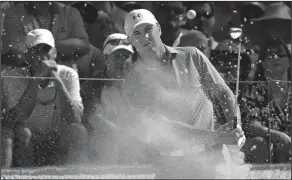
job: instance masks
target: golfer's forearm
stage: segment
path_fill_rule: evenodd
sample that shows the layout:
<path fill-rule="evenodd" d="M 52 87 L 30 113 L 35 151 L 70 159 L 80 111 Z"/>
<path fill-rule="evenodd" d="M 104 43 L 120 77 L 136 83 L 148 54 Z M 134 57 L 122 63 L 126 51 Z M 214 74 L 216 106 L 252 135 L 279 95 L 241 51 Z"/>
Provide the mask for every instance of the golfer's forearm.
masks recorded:
<path fill-rule="evenodd" d="M 168 126 L 172 127 L 171 128 L 171 132 L 182 139 L 184 139 L 194 145 L 197 144 L 213 144 L 217 142 L 216 135 L 215 137 L 215 132 L 208 130 L 198 129 L 184 123 L 183 123 L 176 121 L 168 121 Z"/>
<path fill-rule="evenodd" d="M 4 114 L 5 118 L 15 121 L 18 123 L 25 122 L 26 119 L 30 116 L 32 112 L 35 107 L 36 103 L 37 92 L 38 84 L 36 80 L 32 80 L 32 78 L 29 82 L 28 86 L 19 100 L 13 108 L 9 110 Z"/>
<path fill-rule="evenodd" d="M 227 121 L 228 122 L 232 122 L 234 121 L 234 117 L 236 117 L 240 114 L 238 106 L 235 106 L 235 100 L 234 95 L 230 89 L 223 89 L 218 96 L 221 103 L 224 115 Z M 240 118 L 236 118 L 238 119 L 237 126 L 240 126 L 241 128 L 241 123 Z"/>

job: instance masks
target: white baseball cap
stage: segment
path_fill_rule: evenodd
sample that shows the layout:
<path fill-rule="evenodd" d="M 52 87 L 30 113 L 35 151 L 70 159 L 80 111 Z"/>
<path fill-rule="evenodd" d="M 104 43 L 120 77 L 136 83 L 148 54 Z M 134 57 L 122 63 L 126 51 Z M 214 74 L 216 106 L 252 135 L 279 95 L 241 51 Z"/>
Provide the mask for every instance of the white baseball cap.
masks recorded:
<path fill-rule="evenodd" d="M 46 44 L 52 47 L 55 47 L 55 42 L 54 38 L 52 34 L 49 30 L 45 29 L 34 29 L 28 33 L 26 37 L 25 44 L 26 48 L 31 48 L 39 44 Z"/>
<path fill-rule="evenodd" d="M 128 38 L 125 34 L 115 33 L 110 35 L 109 35 L 104 42 L 103 47 L 104 48 L 103 53 L 105 55 L 109 55 L 116 51 L 120 49 L 124 49 L 132 53 L 134 53 L 133 47 L 132 46 L 128 40 Z"/>
<path fill-rule="evenodd" d="M 136 28 L 140 25 L 143 24 L 154 24 L 158 23 L 158 22 L 153 14 L 149 11 L 145 9 L 138 9 L 130 12 L 126 15 L 124 25 L 124 29 L 127 36 L 130 36 L 135 29 Z"/>

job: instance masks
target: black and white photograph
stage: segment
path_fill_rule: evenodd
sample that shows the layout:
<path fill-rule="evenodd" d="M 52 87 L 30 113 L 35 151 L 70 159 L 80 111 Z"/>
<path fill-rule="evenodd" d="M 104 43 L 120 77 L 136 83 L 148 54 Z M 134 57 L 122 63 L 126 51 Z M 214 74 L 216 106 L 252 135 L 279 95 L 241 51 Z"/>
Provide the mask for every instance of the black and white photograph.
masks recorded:
<path fill-rule="evenodd" d="M 292 5 L 291 1 L 1 1 L 0 14 L 1 79 L 0 90 L 1 108 L 0 112 L 1 140 L 1 179 L 291 179 L 292 153 L 292 104 L 291 11 Z"/>

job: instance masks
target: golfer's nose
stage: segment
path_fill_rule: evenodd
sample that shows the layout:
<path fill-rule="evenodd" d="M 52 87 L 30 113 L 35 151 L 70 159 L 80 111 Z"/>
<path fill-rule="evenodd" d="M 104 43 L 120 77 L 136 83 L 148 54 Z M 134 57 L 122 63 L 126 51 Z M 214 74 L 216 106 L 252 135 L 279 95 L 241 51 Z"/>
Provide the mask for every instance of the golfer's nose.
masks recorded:
<path fill-rule="evenodd" d="M 149 39 L 149 33 L 146 33 L 145 35 L 146 39 Z"/>

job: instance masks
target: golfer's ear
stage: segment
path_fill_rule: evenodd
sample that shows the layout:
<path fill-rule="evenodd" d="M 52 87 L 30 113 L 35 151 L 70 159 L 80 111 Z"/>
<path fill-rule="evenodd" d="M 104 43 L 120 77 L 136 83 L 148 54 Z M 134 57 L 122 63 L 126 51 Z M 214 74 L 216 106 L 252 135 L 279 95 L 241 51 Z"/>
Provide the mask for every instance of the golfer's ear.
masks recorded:
<path fill-rule="evenodd" d="M 131 43 L 132 43 L 129 36 L 127 36 L 127 40 Z"/>
<path fill-rule="evenodd" d="M 54 46 L 52 49 L 53 57 L 55 60 L 57 57 L 57 50 Z"/>
<path fill-rule="evenodd" d="M 161 27 L 159 23 L 156 23 L 156 25 L 158 29 L 160 36 L 162 35 Z"/>

